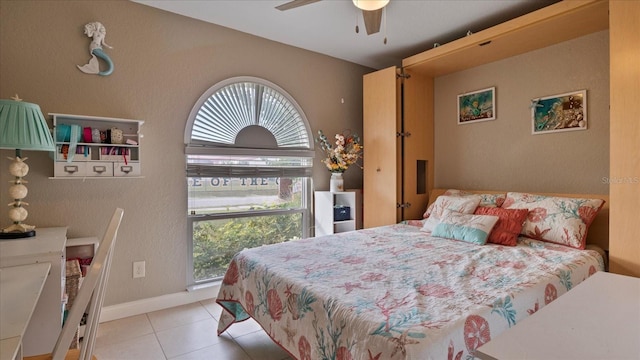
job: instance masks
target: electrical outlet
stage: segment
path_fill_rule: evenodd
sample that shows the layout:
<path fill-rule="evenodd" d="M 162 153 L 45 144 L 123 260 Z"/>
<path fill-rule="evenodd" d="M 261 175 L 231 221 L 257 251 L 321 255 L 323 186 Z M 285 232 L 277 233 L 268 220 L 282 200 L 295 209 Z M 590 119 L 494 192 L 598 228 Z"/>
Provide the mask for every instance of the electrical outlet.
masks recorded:
<path fill-rule="evenodd" d="M 145 277 L 145 261 L 135 261 L 137 262 L 133 262 L 133 278 L 141 278 Z"/>

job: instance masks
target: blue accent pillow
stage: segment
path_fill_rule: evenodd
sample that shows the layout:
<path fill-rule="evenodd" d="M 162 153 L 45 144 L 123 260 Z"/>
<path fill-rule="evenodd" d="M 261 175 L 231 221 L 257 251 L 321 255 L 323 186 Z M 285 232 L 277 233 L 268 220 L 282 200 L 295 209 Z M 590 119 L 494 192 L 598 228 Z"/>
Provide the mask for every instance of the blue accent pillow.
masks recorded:
<path fill-rule="evenodd" d="M 500 217 L 489 215 L 483 215 L 465 214 L 452 211 L 445 211 L 441 217 L 439 222 L 435 227 L 432 233 L 432 236 L 458 240 L 480 245 L 486 244 L 490 233 Z"/>

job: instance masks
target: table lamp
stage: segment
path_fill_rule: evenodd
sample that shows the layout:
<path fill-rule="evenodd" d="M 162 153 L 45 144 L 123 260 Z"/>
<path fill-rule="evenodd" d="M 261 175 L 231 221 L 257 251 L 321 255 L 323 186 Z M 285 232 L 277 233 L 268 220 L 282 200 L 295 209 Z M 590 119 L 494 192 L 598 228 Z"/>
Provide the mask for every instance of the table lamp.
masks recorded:
<path fill-rule="evenodd" d="M 55 145 L 46 121 L 38 105 L 24 102 L 16 96 L 10 100 L 0 100 L 0 149 L 10 149 L 16 151 L 15 158 L 8 158 L 12 161 L 9 166 L 9 174 L 15 177 L 9 188 L 9 194 L 13 202 L 8 204 L 9 208 L 9 217 L 13 224 L 8 227 L 0 230 L 0 239 L 15 239 L 35 236 L 35 226 L 22 223 L 27 217 L 28 213 L 24 206 L 29 205 L 22 200 L 27 196 L 26 182 L 23 177 L 27 175 L 29 168 L 21 154 L 21 150 L 55 151 Z"/>

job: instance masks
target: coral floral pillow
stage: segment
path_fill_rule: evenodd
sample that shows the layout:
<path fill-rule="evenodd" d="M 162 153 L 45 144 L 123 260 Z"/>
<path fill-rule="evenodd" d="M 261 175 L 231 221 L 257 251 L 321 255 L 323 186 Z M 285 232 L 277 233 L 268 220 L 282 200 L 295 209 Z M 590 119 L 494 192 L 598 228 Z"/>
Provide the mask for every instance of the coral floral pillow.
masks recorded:
<path fill-rule="evenodd" d="M 499 219 L 495 226 L 489 235 L 488 240 L 489 243 L 511 246 L 517 245 L 517 240 L 528 214 L 528 209 L 509 209 L 493 207 L 486 207 L 480 206 L 475 210 L 474 214 L 481 215 L 491 215 L 498 216 Z"/>
<path fill-rule="evenodd" d="M 604 204 L 604 199 L 587 199 L 555 197 L 509 192 L 502 208 L 511 209 L 528 209 L 529 212 L 522 229 L 521 234 L 535 239 L 559 244 L 580 249 L 585 249 L 587 232 L 590 225 Z"/>

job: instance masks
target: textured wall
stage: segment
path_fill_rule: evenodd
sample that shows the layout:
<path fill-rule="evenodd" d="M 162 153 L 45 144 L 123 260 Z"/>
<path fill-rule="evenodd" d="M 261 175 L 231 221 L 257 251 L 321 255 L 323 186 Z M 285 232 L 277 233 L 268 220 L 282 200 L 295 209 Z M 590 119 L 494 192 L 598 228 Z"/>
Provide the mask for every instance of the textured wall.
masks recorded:
<path fill-rule="evenodd" d="M 68 237 L 101 236 L 114 207 L 124 207 L 125 214 L 116 249 L 105 305 L 111 305 L 185 290 L 187 245 L 185 168 L 183 136 L 187 117 L 196 100 L 211 86 L 226 78 L 244 75 L 261 77 L 279 85 L 295 98 L 304 111 L 314 132 L 321 129 L 330 134 L 348 128 L 362 134 L 362 75 L 371 69 L 127 1 L 0 1 L 0 98 L 6 99 L 17 93 L 26 101 L 39 104 L 44 112 L 140 119 L 145 120 L 141 154 L 144 179 L 70 180 L 52 180 L 53 165 L 45 153 L 25 152 L 31 167 L 29 175 L 29 222 L 40 227 L 68 225 Z M 105 49 L 115 63 L 115 73 L 106 77 L 82 74 L 75 66 L 87 63 L 90 39 L 83 34 L 83 26 L 90 21 L 101 21 L 107 29 L 106 41 L 114 49 Z M 317 160 L 314 170 L 314 181 L 317 189 L 328 189 L 329 174 Z M 12 151 L 2 150 L 0 154 L 0 184 L 7 184 L 9 177 L 6 171 Z M 362 187 L 362 172 L 355 168 L 346 173 L 346 188 Z M 132 280 L 132 261 L 146 260 L 146 278 Z M 9 203 L 7 189 L 2 185 L 0 189 L 0 204 Z M 2 209 L 0 226 L 9 225 Z"/>
<path fill-rule="evenodd" d="M 603 31 L 525 54 L 441 77 L 435 79 L 435 186 L 440 187 L 498 190 L 608 194 L 608 185 L 602 180 L 609 174 L 609 74 L 608 31 Z M 531 135 L 531 119 L 530 100 L 537 98 L 583 89 L 587 90 L 588 130 Z M 496 86 L 497 120 L 457 125 L 456 115 L 457 95 L 462 93 Z"/>

